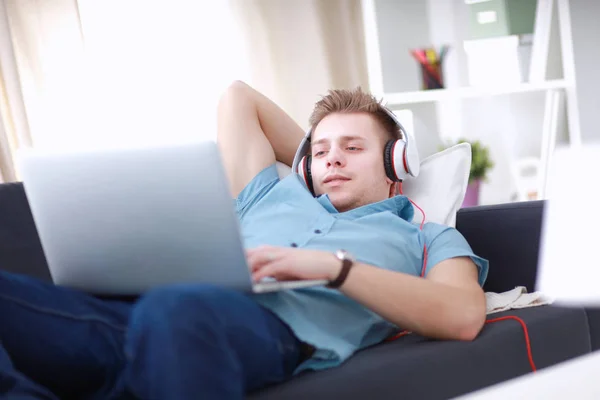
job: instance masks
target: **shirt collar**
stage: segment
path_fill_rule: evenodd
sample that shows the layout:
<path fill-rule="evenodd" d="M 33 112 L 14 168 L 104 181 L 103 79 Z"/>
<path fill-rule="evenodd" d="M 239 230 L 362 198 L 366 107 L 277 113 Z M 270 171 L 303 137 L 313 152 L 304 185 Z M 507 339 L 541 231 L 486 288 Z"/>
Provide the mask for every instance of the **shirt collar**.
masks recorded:
<path fill-rule="evenodd" d="M 412 205 L 407 197 L 402 195 L 398 195 L 381 201 L 369 204 L 344 212 L 340 213 L 331 202 L 328 195 L 324 194 L 315 199 L 330 213 L 339 218 L 354 219 L 381 212 L 390 211 L 406 221 L 412 221 L 414 214 L 414 210 Z"/>

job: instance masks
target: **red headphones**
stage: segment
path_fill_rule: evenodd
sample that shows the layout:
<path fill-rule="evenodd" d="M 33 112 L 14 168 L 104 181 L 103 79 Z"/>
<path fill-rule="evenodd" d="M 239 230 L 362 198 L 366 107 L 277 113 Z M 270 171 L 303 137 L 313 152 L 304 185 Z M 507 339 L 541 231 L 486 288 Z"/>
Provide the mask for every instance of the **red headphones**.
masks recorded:
<path fill-rule="evenodd" d="M 383 161 L 387 177 L 395 182 L 401 182 L 408 176 L 417 177 L 419 173 L 420 163 L 419 157 L 415 141 L 408 133 L 401 124 L 393 112 L 387 108 L 383 107 L 387 114 L 398 127 L 402 136 L 398 139 L 388 141 L 384 148 Z M 292 171 L 296 172 L 304 181 L 311 193 L 314 193 L 311 171 L 311 163 L 310 146 L 312 131 L 312 127 L 304 137 L 295 155 L 292 167 Z"/>

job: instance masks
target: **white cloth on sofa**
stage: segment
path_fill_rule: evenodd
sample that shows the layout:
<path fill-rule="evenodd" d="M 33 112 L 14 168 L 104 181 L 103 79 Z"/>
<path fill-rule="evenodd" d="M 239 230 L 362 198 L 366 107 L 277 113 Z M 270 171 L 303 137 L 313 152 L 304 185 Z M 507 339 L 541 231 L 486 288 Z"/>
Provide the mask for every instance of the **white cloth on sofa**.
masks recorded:
<path fill-rule="evenodd" d="M 487 314 L 490 314 L 507 310 L 531 307 L 550 304 L 555 300 L 539 292 L 527 293 L 527 289 L 521 285 L 511 290 L 502 293 L 486 292 L 486 310 Z"/>

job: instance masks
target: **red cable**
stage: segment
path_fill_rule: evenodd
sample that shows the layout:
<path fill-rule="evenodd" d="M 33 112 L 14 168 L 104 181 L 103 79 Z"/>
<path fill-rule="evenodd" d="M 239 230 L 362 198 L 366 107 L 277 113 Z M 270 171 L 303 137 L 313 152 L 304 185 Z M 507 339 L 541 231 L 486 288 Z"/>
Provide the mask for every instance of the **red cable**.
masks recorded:
<path fill-rule="evenodd" d="M 521 325 L 523 329 L 526 345 L 528 359 L 533 373 L 537 371 L 533 358 L 528 330 L 526 323 L 520 318 L 515 316 L 503 316 L 485 321 L 486 324 L 494 322 L 502 321 L 512 319 L 518 321 Z"/>
<path fill-rule="evenodd" d="M 537 370 L 533 359 L 530 340 L 529 336 L 528 329 L 525 323 L 521 318 L 514 316 L 502 316 L 504 317 L 493 318 L 495 319 L 486 320 L 485 324 L 501 321 L 507 320 L 511 319 L 516 320 L 520 323 L 523 329 L 526 345 L 527 355 L 528 359 L 532 372 L 536 372 Z M 411 333 L 410 331 L 404 330 L 386 339 L 385 342 L 391 342 Z"/>
<path fill-rule="evenodd" d="M 426 244 L 424 244 L 423 263 L 421 273 L 420 277 L 424 277 L 425 275 L 426 268 L 427 262 L 427 249 Z M 409 200 L 416 208 L 420 210 L 423 216 L 422 223 L 421 221 L 420 227 L 420 231 L 421 229 L 422 231 L 425 220 L 425 214 L 424 212 L 413 200 L 409 199 Z"/>
<path fill-rule="evenodd" d="M 526 345 L 527 355 L 533 373 L 537 371 L 532 355 L 531 346 L 528 330 L 525 322 L 521 318 L 514 316 L 504 316 L 497 318 L 486 320 L 485 324 L 496 322 L 512 319 L 518 321 L 521 325 L 523 329 Z M 396 340 L 412 332 L 404 330 L 384 340 L 388 342 Z M 427 249 L 425 243 L 424 248 L 424 253 L 422 270 L 420 276 L 424 278 L 427 262 Z M 420 225 L 420 230 L 422 230 L 425 220 L 425 213 L 418 205 L 409 198 L 409 201 L 422 213 L 423 217 L 422 221 Z M 398 190 L 401 195 L 403 195 L 402 190 L 402 182 L 398 182 Z"/>
<path fill-rule="evenodd" d="M 406 330 L 399 332 L 393 336 L 389 337 L 385 339 L 385 342 L 390 342 L 398 339 L 406 335 L 411 333 L 410 331 Z"/>

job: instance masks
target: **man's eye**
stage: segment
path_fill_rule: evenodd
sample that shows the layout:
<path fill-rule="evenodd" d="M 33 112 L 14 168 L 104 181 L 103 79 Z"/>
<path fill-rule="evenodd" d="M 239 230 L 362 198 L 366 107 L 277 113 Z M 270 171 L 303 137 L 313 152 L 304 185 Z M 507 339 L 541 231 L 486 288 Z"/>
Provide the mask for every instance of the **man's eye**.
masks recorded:
<path fill-rule="evenodd" d="M 315 153 L 314 156 L 317 157 L 322 155 L 326 152 L 322 151 L 319 151 Z"/>
<path fill-rule="evenodd" d="M 361 150 L 358 147 L 354 146 L 349 146 L 347 149 L 351 151 L 356 151 Z"/>

